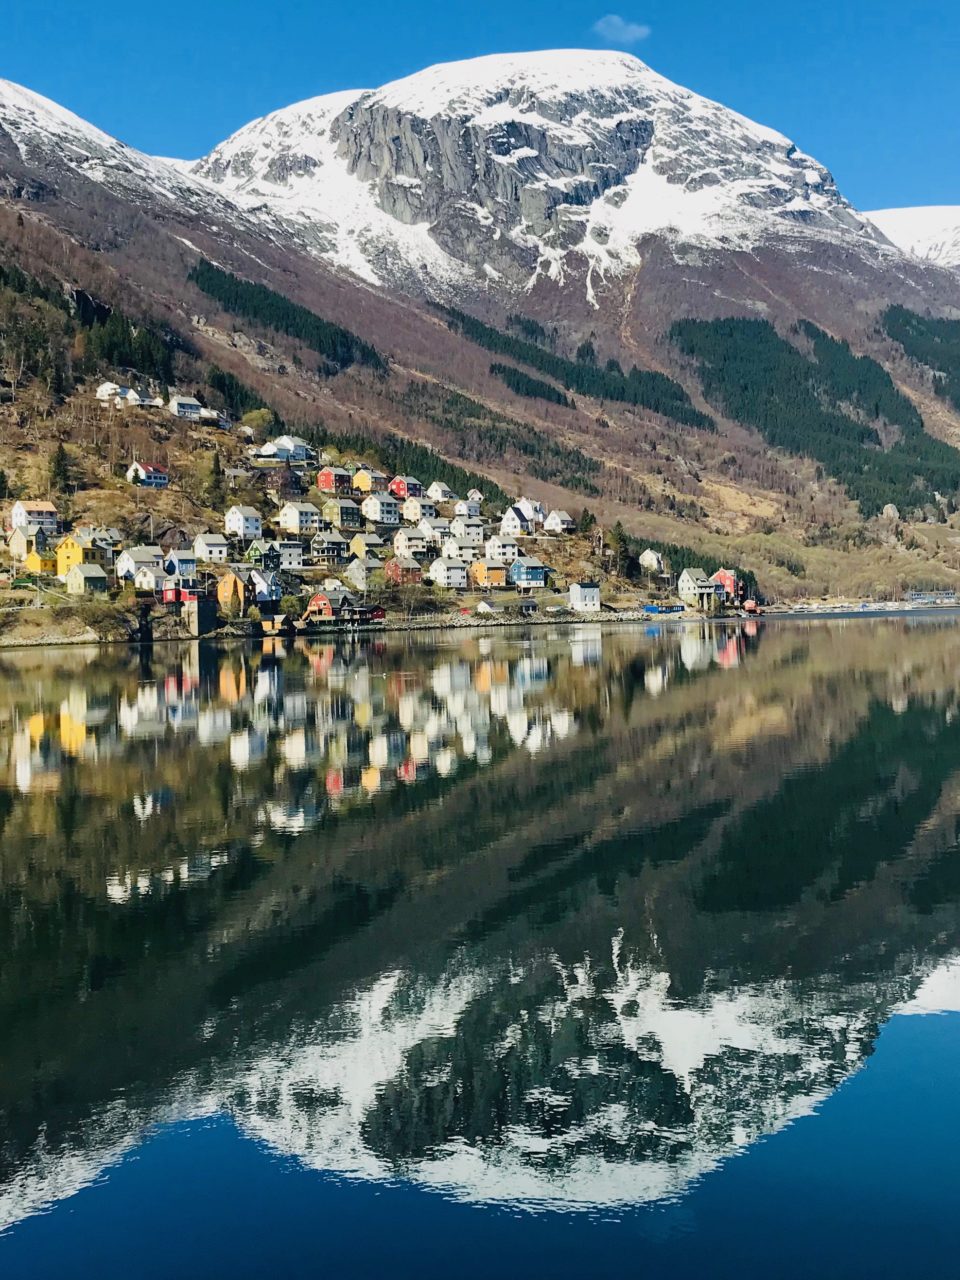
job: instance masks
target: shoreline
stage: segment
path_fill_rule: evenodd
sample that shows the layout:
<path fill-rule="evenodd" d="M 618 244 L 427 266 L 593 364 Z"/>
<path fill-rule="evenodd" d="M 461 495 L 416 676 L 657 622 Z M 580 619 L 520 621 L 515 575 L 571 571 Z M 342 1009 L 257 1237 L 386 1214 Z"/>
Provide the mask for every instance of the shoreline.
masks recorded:
<path fill-rule="evenodd" d="M 675 628 L 696 623 L 712 625 L 748 622 L 862 620 L 947 617 L 960 618 L 959 603 L 950 605 L 894 606 L 861 604 L 814 608 L 772 608 L 759 615 L 705 615 L 690 611 L 680 614 L 655 614 L 635 610 L 594 614 L 553 616 L 542 613 L 525 618 L 468 615 L 436 618 L 396 619 L 369 625 L 331 625 L 302 632 L 259 633 L 233 624 L 198 637 L 187 635 L 161 635 L 148 640 L 130 637 L 101 637 L 89 626 L 84 633 L 69 635 L 46 630 L 33 638 L 0 638 L 0 653 L 45 648 L 74 648 L 82 646 L 125 646 L 131 648 L 157 644 L 252 642 L 299 639 L 316 640 L 355 635 L 397 634 L 442 631 L 483 631 L 550 626 L 568 628 L 587 626 L 651 625 Z"/>

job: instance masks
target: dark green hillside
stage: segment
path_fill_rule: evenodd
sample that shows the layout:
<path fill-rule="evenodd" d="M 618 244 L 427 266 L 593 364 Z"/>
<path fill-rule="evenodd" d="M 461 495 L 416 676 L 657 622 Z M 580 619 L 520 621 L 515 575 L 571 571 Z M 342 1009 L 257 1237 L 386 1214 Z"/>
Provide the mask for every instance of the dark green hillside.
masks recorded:
<path fill-rule="evenodd" d="M 898 306 L 888 308 L 883 318 L 883 327 L 888 336 L 899 343 L 909 357 L 933 371 L 935 376 L 935 386 L 938 393 L 948 400 L 954 409 L 960 410 L 960 321 L 925 317 Z"/>
<path fill-rule="evenodd" d="M 805 321 L 799 331 L 813 343 L 811 357 L 780 336 L 767 321 L 734 318 L 715 321 L 680 321 L 671 328 L 670 335 L 684 353 L 697 361 L 705 395 L 729 417 L 756 429 L 772 446 L 813 458 L 846 487 L 851 497 L 858 501 L 865 516 L 876 515 L 888 502 L 908 511 L 934 501 L 934 494 L 954 495 L 960 485 L 960 452 L 928 435 L 916 410 L 897 390 L 885 370 L 873 359 L 855 356 L 846 344 L 838 342 Z M 884 422 L 897 429 L 900 439 L 885 451 L 879 427 Z"/>
<path fill-rule="evenodd" d="M 462 312 L 448 308 L 440 308 L 450 328 L 491 352 L 513 359 L 557 381 L 569 391 L 601 400 L 624 402 L 651 410 L 684 425 L 710 431 L 714 425 L 711 419 L 694 408 L 681 385 L 664 374 L 633 368 L 627 376 L 612 362 L 605 369 L 588 360 L 573 361 L 548 351 L 534 343 L 501 331 Z"/>
<path fill-rule="evenodd" d="M 374 347 L 343 327 L 323 319 L 308 309 L 265 286 L 246 281 L 201 259 L 187 277 L 203 292 L 214 299 L 229 313 L 241 316 L 298 340 L 319 354 L 336 369 L 344 369 L 356 363 L 384 372 L 387 365 Z"/>

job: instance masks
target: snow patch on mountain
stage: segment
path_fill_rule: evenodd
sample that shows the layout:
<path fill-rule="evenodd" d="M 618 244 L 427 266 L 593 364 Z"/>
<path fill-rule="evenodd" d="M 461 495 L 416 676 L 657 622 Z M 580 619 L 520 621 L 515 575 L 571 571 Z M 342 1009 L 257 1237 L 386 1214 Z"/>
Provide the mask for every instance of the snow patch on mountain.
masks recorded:
<path fill-rule="evenodd" d="M 960 206 L 929 206 L 925 207 L 889 209 L 870 212 L 866 215 L 895 246 L 914 257 L 951 269 L 960 269 Z"/>

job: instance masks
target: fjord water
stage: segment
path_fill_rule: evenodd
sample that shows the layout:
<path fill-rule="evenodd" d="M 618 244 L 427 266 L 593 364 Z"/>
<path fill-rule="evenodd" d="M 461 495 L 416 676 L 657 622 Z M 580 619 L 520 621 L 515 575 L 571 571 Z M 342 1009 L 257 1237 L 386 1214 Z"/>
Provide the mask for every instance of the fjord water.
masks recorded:
<path fill-rule="evenodd" d="M 515 1276 L 851 1276 L 950 1274 L 956 1267 L 960 1129 L 960 624 L 943 618 L 451 634 L 223 649 L 198 645 L 134 652 L 77 648 L 3 655 L 0 666 L 0 1272 L 4 1277 Z"/>

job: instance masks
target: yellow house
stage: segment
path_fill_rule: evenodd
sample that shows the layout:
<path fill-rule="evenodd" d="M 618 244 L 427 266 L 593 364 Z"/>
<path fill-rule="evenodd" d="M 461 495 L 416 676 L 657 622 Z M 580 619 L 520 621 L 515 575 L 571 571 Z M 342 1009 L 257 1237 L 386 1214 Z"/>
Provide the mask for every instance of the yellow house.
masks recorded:
<path fill-rule="evenodd" d="M 55 573 L 57 565 L 55 557 L 47 551 L 35 547 L 28 552 L 24 564 L 24 568 L 27 573 L 39 575 Z"/>
<path fill-rule="evenodd" d="M 76 564 L 96 564 L 105 569 L 111 568 L 113 556 L 113 547 L 105 541 L 81 534 L 66 534 L 56 546 L 56 575 L 64 580 L 70 569 Z"/>
<path fill-rule="evenodd" d="M 354 474 L 352 484 L 355 491 L 367 494 L 374 492 L 381 492 L 386 490 L 387 478 L 385 474 L 372 468 L 362 467 Z"/>

